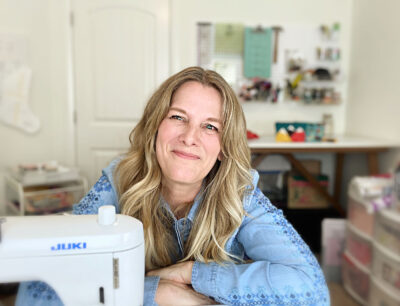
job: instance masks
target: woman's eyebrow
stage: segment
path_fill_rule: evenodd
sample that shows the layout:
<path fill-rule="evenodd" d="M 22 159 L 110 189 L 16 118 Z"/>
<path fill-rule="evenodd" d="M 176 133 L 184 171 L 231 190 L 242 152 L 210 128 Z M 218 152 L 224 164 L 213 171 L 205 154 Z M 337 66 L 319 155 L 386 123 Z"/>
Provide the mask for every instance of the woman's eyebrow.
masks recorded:
<path fill-rule="evenodd" d="M 215 122 L 221 124 L 222 124 L 222 121 L 218 119 L 210 117 L 211 118 L 207 118 L 206 121 Z"/>
<path fill-rule="evenodd" d="M 169 111 L 170 110 L 171 111 L 172 110 L 180 112 L 184 114 L 187 114 L 186 111 L 180 108 L 174 107 L 170 107 Z"/>
<path fill-rule="evenodd" d="M 187 112 L 184 110 L 180 108 L 174 107 L 170 107 L 169 111 L 170 110 L 177 111 L 186 115 L 187 115 Z M 216 123 L 222 124 L 222 121 L 219 119 L 211 117 L 208 118 L 207 117 L 205 121 L 218 122 Z"/>

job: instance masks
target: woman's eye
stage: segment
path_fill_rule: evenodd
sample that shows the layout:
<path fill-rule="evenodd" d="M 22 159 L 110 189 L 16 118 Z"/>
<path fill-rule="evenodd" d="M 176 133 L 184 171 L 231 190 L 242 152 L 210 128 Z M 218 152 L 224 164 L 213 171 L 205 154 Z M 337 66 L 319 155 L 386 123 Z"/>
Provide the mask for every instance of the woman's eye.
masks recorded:
<path fill-rule="evenodd" d="M 207 124 L 205 125 L 206 129 L 207 129 L 211 131 L 213 131 L 218 132 L 218 128 L 217 128 L 214 126 L 210 124 Z"/>
<path fill-rule="evenodd" d="M 174 115 L 170 116 L 170 119 L 174 119 L 182 121 L 184 120 L 181 116 L 177 115 Z"/>

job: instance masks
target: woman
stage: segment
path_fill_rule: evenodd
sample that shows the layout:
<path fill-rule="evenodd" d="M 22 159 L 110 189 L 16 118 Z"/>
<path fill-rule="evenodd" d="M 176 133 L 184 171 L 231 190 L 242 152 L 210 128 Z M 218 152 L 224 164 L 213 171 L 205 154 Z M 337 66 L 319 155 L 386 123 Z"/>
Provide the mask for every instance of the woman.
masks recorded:
<path fill-rule="evenodd" d="M 197 305 L 217 303 L 241 305 L 329 305 L 329 294 L 319 266 L 309 249 L 292 227 L 256 186 L 258 181 L 258 173 L 250 168 L 250 152 L 247 144 L 245 119 L 240 105 L 232 89 L 217 73 L 192 66 L 176 74 L 165 81 L 150 99 L 139 122 L 130 135 L 131 148 L 123 158 L 114 161 L 103 171 L 103 175 L 88 194 L 73 210 L 78 214 L 97 213 L 97 209 L 102 205 L 113 203 L 120 212 L 137 218 L 143 222 L 146 251 L 145 304 Z M 35 305 L 32 292 L 36 292 L 36 301 L 46 294 L 56 304 L 60 302 L 54 293 L 47 287 L 43 296 L 36 288 L 46 286 L 41 283 L 22 284 L 18 300 L 32 299 L 28 305 Z"/>

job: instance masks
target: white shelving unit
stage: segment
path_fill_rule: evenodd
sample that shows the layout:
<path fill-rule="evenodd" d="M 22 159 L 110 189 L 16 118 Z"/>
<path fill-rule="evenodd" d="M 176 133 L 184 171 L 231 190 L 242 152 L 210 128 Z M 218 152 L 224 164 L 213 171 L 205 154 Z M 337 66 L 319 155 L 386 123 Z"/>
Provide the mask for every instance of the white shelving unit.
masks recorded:
<path fill-rule="evenodd" d="M 34 215 L 58 213 L 71 210 L 73 204 L 78 203 L 80 199 L 84 196 L 88 188 L 86 179 L 80 175 L 63 178 L 53 175 L 53 179 L 49 178 L 38 180 L 34 183 L 25 181 L 21 178 L 17 177 L 10 172 L 5 178 L 5 186 L 6 210 L 5 208 L 6 215 Z"/>

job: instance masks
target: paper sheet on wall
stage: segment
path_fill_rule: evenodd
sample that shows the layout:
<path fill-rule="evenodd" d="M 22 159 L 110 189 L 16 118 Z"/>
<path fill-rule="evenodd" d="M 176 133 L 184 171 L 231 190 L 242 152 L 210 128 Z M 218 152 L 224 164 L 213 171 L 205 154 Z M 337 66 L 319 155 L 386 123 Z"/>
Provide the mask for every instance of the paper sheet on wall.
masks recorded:
<path fill-rule="evenodd" d="M 198 65 L 205 68 L 205 67 L 209 68 L 211 63 L 212 57 L 211 44 L 212 46 L 212 25 L 209 23 L 199 23 L 197 28 L 198 34 L 197 32 L 198 46 L 197 50 L 198 52 Z"/>
<path fill-rule="evenodd" d="M 29 105 L 29 97 L 32 71 L 27 65 L 27 56 L 28 50 L 26 37 L 20 34 L 0 33 L 0 122 L 22 130 L 28 133 L 35 133 L 40 127 L 40 121 L 31 111 Z"/>
<path fill-rule="evenodd" d="M 271 74 L 272 50 L 272 31 L 269 27 L 261 30 L 249 28 L 245 28 L 244 49 L 244 73 L 245 77 L 249 78 L 258 77 L 265 78 L 269 78 Z"/>
<path fill-rule="evenodd" d="M 223 60 L 219 60 L 214 62 L 214 66 L 213 69 L 223 77 L 231 87 L 234 87 L 236 83 L 237 79 L 237 68 L 235 64 L 234 63 L 227 60 L 221 61 Z"/>
<path fill-rule="evenodd" d="M 242 24 L 235 24 L 217 23 L 215 26 L 215 53 L 220 54 L 243 54 L 244 27 Z"/>

